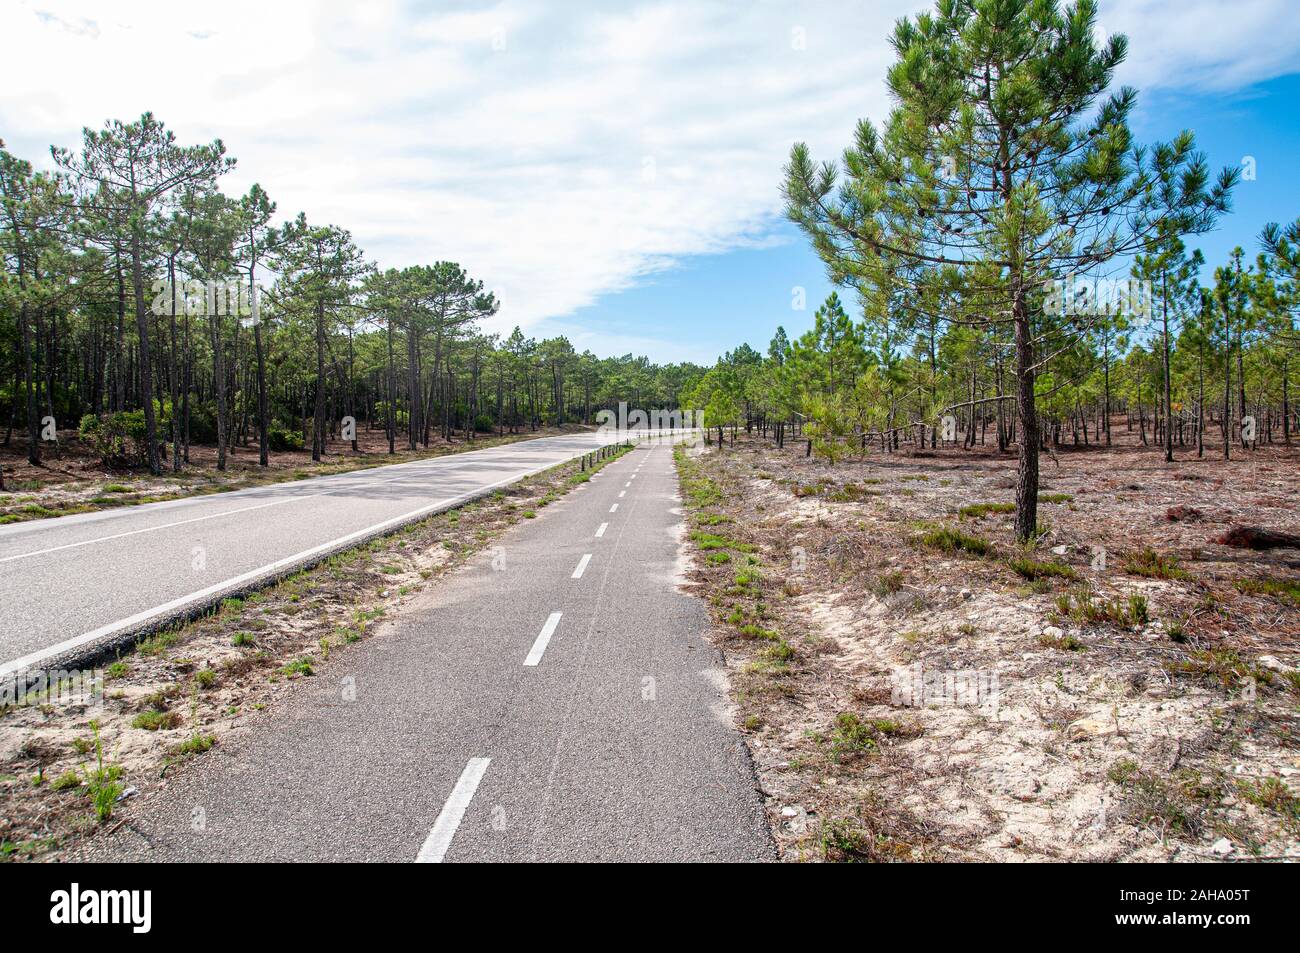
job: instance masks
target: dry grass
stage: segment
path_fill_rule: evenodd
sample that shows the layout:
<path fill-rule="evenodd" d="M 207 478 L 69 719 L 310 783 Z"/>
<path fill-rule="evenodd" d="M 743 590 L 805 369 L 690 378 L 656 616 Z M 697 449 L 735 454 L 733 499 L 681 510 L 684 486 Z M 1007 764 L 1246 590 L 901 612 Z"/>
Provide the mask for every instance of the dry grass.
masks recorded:
<path fill-rule="evenodd" d="M 1039 540 L 1033 548 L 1017 545 L 1004 504 L 1014 489 L 1015 458 L 977 450 L 869 456 L 832 465 L 743 436 L 733 447 L 679 453 L 684 494 L 697 529 L 716 524 L 732 563 L 715 565 L 699 550 L 690 577 L 715 614 L 717 637 L 727 656 L 738 723 L 751 747 L 783 857 L 798 860 L 1215 860 L 1227 839 L 1233 859 L 1300 855 L 1294 831 L 1300 761 L 1300 622 L 1291 599 L 1300 564 L 1294 551 L 1248 552 L 1209 543 L 1230 522 L 1297 531 L 1297 451 L 1266 448 L 1233 463 L 1188 460 L 1166 467 L 1157 452 L 1130 445 L 1045 458 Z M 1175 505 L 1199 511 L 1196 521 L 1166 519 Z M 939 676 L 937 697 L 917 677 Z M 734 578 L 741 559 L 748 584 Z"/>

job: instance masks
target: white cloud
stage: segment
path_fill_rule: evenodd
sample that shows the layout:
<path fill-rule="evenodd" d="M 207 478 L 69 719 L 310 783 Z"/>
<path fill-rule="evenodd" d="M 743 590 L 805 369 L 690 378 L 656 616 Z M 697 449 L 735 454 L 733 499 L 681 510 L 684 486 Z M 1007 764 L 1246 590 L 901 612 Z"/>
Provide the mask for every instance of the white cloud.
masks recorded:
<path fill-rule="evenodd" d="M 80 127 L 152 110 L 186 142 L 221 137 L 240 164 L 226 188 L 236 192 L 259 180 L 286 213 L 342 224 L 383 267 L 453 258 L 486 281 L 502 298 L 501 328 L 562 316 L 683 257 L 769 240 L 780 212 L 779 174 L 792 140 L 807 139 L 820 157 L 835 157 L 859 116 L 883 117 L 889 103 L 881 80 L 892 57 L 886 38 L 897 15 L 929 5 L 915 2 L 805 3 L 662 2 L 600 7 L 521 0 L 431 10 L 397 2 L 344 5 L 238 1 L 193 8 L 172 3 L 122 5 L 40 0 L 0 8 L 0 31 L 6 38 L 6 81 L 0 93 L 0 131 L 11 147 L 40 161 L 47 144 L 75 145 Z M 1232 86 L 1288 70 L 1300 45 L 1300 29 L 1281 1 L 1245 0 L 1227 18 L 1212 0 L 1125 0 L 1104 5 L 1103 27 L 1130 32 L 1131 54 L 1122 79 L 1142 84 Z"/>
<path fill-rule="evenodd" d="M 1116 78 L 1139 89 L 1180 88 L 1228 90 L 1296 71 L 1300 54 L 1300 21 L 1294 0 L 1164 0 L 1113 0 L 1102 4 L 1098 26 L 1107 33 L 1124 33 L 1129 39 L 1129 56 Z"/>

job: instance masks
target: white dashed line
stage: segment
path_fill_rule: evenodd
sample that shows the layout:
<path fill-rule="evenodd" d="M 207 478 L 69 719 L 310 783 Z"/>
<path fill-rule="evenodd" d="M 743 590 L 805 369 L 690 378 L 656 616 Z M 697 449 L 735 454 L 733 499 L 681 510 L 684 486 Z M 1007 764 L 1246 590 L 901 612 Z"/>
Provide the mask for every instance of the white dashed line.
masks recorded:
<path fill-rule="evenodd" d="M 625 488 L 629 488 L 631 486 L 631 482 L 630 481 L 625 483 Z"/>
<path fill-rule="evenodd" d="M 519 477 L 509 477 L 480 489 L 442 500 L 358 530 L 298 553 L 238 575 L 75 637 L 47 647 L 0 666 L 0 678 L 22 671 L 56 655 L 150 620 L 168 612 L 188 606 L 206 597 L 222 592 L 272 573 L 366 536 L 470 499 L 474 494 L 506 485 Z"/>
<path fill-rule="evenodd" d="M 541 631 L 535 640 L 524 662 L 524 666 L 534 666 L 538 665 L 555 631 L 562 616 L 562 612 L 553 612 L 548 618 Z"/>
<path fill-rule="evenodd" d="M 603 537 L 609 524 L 607 522 L 600 524 L 600 525 L 595 533 L 596 538 Z"/>
<path fill-rule="evenodd" d="M 617 512 L 619 504 L 615 502 L 611 507 L 609 511 L 611 513 Z"/>
<path fill-rule="evenodd" d="M 581 558 L 577 566 L 572 574 L 572 579 L 580 579 L 584 573 L 592 557 L 592 554 L 584 554 Z"/>
<path fill-rule="evenodd" d="M 471 758 L 462 773 L 417 856 L 416 863 L 441 863 L 452 841 L 472 798 L 490 763 L 490 758 Z"/>
<path fill-rule="evenodd" d="M 628 491 L 624 490 L 619 493 L 618 497 L 621 499 L 625 497 L 627 492 Z"/>

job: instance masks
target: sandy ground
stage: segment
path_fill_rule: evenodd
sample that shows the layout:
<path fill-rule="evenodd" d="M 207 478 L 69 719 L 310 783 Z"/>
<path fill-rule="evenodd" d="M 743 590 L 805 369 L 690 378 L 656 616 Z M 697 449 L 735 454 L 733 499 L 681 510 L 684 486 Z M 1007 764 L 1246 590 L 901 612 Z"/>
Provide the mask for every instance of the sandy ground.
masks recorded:
<path fill-rule="evenodd" d="M 693 584 L 713 604 L 719 642 L 727 653 L 738 723 L 747 733 L 784 858 L 794 860 L 1233 860 L 1300 856 L 1300 550 L 1257 553 L 1211 543 L 1232 523 L 1300 532 L 1300 449 L 1265 448 L 1234 461 L 1184 459 L 1167 466 L 1156 449 L 1136 447 L 1120 425 L 1114 450 L 1062 451 L 1044 459 L 1039 543 L 1028 552 L 1014 544 L 1010 513 L 962 508 L 1014 499 L 1015 458 L 976 449 L 881 455 L 830 465 L 755 438 L 678 456 L 685 498 L 694 511 Z M 953 547 L 944 529 L 960 532 L 971 548 Z"/>

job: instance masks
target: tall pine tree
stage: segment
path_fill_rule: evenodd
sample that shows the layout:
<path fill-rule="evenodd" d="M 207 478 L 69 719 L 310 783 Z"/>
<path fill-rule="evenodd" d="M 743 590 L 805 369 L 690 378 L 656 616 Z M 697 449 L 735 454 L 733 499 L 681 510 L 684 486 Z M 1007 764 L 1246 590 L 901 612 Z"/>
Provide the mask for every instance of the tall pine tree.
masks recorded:
<path fill-rule="evenodd" d="M 1020 455 L 1015 526 L 1018 537 L 1028 541 L 1036 531 L 1040 427 L 1035 401 L 1035 376 L 1087 321 L 1043 308 L 1050 290 L 1074 274 L 1097 273 L 1115 259 L 1138 252 L 1163 229 L 1178 235 L 1205 231 L 1226 208 L 1237 172 L 1226 170 L 1214 181 L 1189 132 L 1149 149 L 1134 145 L 1127 125 L 1137 94 L 1126 87 L 1103 100 L 1128 45 L 1121 35 L 1097 42 L 1095 0 L 1063 7 L 1054 0 L 940 0 L 934 11 L 898 21 L 892 40 L 897 59 L 887 78 L 896 105 L 882 130 L 864 119 L 844 157 L 844 178 L 833 163 L 817 165 L 802 142 L 793 148 L 785 182 L 788 216 L 806 230 L 834 278 L 868 288 L 896 287 L 915 267 L 952 269 L 963 285 L 966 308 L 1013 330 Z M 918 291 L 904 283 L 904 296 Z"/>

